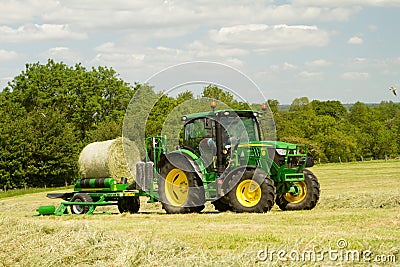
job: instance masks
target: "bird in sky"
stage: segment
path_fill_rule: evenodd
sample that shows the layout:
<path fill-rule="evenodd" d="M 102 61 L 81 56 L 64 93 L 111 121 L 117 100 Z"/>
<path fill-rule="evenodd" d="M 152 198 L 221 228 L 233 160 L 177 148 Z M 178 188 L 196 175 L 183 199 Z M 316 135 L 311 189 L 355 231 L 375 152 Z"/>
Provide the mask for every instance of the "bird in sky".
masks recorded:
<path fill-rule="evenodd" d="M 388 89 L 391 90 L 394 95 L 397 96 L 397 91 L 396 93 L 397 89 L 394 87 L 392 86 Z"/>

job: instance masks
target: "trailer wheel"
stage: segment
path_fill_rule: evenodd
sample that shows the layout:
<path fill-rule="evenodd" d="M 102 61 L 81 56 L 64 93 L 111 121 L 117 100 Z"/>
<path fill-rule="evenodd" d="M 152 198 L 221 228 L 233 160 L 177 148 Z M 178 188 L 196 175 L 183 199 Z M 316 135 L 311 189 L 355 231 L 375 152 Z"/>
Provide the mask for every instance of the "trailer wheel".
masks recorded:
<path fill-rule="evenodd" d="M 240 177 L 232 177 L 231 181 L 238 181 L 237 183 L 227 195 L 229 199 L 229 203 L 233 211 L 238 212 L 256 212 L 260 213 L 267 212 L 271 209 L 274 204 L 275 194 L 275 188 L 273 182 L 265 172 L 258 169 L 247 169 L 243 172 L 238 170 L 233 176 L 242 176 Z"/>
<path fill-rule="evenodd" d="M 120 213 L 128 212 L 132 214 L 136 213 L 139 211 L 140 207 L 140 201 L 139 197 L 123 197 L 119 199 L 118 200 L 118 209 Z"/>
<path fill-rule="evenodd" d="M 295 185 L 297 188 L 297 194 L 288 193 L 284 194 L 278 195 L 276 199 L 276 203 L 280 208 L 282 210 L 309 210 L 313 209 L 316 205 L 319 199 L 320 193 L 320 186 L 317 178 L 310 170 L 304 169 L 303 171 L 305 180 L 300 182 L 296 182 Z"/>
<path fill-rule="evenodd" d="M 161 169 L 161 176 L 158 180 L 158 187 L 160 198 L 162 205 L 166 212 L 171 214 L 180 213 L 200 212 L 204 209 L 205 197 L 202 182 L 195 172 L 191 172 L 177 168 L 167 160 Z M 185 164 L 183 161 L 179 164 Z"/>
<path fill-rule="evenodd" d="M 77 193 L 79 194 L 75 194 L 71 199 L 71 202 L 93 202 L 92 197 L 86 193 Z M 88 212 L 90 208 L 90 206 L 78 205 L 71 205 L 70 209 L 72 214 L 84 214 Z"/>

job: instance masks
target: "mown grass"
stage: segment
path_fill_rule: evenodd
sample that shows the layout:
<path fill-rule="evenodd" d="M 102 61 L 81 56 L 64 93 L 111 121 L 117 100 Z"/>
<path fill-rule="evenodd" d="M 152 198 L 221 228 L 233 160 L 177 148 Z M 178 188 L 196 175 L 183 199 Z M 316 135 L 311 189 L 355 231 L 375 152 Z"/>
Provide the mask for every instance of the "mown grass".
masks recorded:
<path fill-rule="evenodd" d="M 53 191 L 58 189 L 61 190 L 69 190 L 73 188 L 73 186 L 68 186 L 68 187 L 48 188 L 34 188 L 18 189 L 14 189 L 6 191 L 0 191 L 0 199 L 5 198 L 17 196 L 20 196 L 34 193 L 43 192 L 48 192 Z"/>
<path fill-rule="evenodd" d="M 369 265 L 384 266 L 382 262 L 349 261 L 337 259 L 325 255 L 324 261 L 292 261 L 286 257 L 287 261 L 279 260 L 276 254 L 264 261 L 257 258 L 258 251 L 314 251 L 318 253 L 330 250 L 337 250 L 344 253 L 346 250 L 371 251 L 373 256 L 380 255 L 394 255 L 396 262 L 385 263 L 390 266 L 400 265 L 399 243 L 400 235 L 400 161 L 317 165 L 311 169 L 319 179 L 321 186 L 321 199 L 316 208 L 310 211 L 282 212 L 275 206 L 271 212 L 264 214 L 255 214 L 217 213 L 210 204 L 202 214 L 166 215 L 158 203 L 149 205 L 143 197 L 140 212 L 136 214 L 118 214 L 115 207 L 105 207 L 98 209 L 114 211 L 116 215 L 31 217 L 39 205 L 56 205 L 61 201 L 46 199 L 44 192 L 0 199 L 0 228 L 2 232 L 0 239 L 0 266 L 186 266 L 267 266 L 271 265 L 286 266 L 364 266 Z M 340 250 L 337 243 L 340 238 L 347 241 L 348 246 Z"/>

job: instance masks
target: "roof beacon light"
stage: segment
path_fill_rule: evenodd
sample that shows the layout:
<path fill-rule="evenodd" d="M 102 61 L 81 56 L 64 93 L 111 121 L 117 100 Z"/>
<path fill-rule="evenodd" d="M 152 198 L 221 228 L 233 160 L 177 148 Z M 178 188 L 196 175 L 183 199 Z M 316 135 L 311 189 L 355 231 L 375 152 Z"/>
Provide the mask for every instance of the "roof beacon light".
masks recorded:
<path fill-rule="evenodd" d="M 217 104 L 215 100 L 213 99 L 210 104 L 210 106 L 213 112 L 214 112 L 215 109 Z"/>
<path fill-rule="evenodd" d="M 267 104 L 265 103 L 263 103 L 261 107 L 263 109 L 261 110 L 265 112 L 267 109 Z"/>

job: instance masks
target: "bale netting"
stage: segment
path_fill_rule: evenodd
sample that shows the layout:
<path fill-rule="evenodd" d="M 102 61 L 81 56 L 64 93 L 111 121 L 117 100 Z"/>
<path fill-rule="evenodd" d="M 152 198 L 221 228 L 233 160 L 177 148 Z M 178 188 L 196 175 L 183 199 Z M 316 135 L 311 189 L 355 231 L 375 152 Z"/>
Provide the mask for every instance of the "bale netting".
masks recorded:
<path fill-rule="evenodd" d="M 136 162 L 140 160 L 140 154 L 138 149 L 134 142 L 119 137 L 116 139 L 99 142 L 90 143 L 81 151 L 78 162 L 79 172 L 82 178 L 107 178 L 109 177 L 114 178 L 118 181 L 123 177 L 127 178 L 129 183 L 133 183 L 135 180 L 134 174 L 136 173 L 135 164 L 129 164 L 133 170 L 129 170 L 128 163 L 124 155 L 124 147 L 129 150 L 129 161 Z"/>

